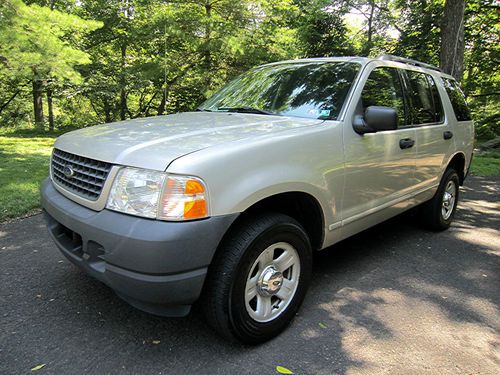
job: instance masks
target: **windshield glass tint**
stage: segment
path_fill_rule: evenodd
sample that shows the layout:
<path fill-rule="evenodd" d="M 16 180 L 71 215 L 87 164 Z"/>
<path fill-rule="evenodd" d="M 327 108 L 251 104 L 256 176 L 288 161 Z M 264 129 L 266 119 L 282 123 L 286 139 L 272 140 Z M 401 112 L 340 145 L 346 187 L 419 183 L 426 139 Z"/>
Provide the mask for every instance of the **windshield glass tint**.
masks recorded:
<path fill-rule="evenodd" d="M 223 88 L 203 104 L 200 108 L 214 111 L 232 108 L 254 109 L 269 112 L 273 114 L 309 118 L 337 119 L 350 88 L 360 67 L 359 63 L 339 62 L 288 63 L 254 68 L 236 79 Z"/>

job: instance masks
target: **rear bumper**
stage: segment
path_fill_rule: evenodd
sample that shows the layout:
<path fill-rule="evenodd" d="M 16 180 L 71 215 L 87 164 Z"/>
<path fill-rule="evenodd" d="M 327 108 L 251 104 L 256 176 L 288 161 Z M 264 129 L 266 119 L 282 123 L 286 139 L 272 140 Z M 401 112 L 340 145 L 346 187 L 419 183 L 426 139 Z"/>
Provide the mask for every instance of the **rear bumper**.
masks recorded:
<path fill-rule="evenodd" d="M 135 217 L 107 210 L 97 212 L 84 207 L 66 198 L 54 188 L 51 181 L 48 179 L 43 182 L 41 190 L 41 201 L 44 209 L 50 235 L 62 253 L 72 262 L 89 274 L 112 288 L 120 297 L 141 310 L 164 316 L 183 316 L 189 312 L 191 304 L 197 300 L 201 292 L 209 264 L 222 237 L 238 214 L 210 218 L 205 220 L 186 222 L 166 222 Z"/>

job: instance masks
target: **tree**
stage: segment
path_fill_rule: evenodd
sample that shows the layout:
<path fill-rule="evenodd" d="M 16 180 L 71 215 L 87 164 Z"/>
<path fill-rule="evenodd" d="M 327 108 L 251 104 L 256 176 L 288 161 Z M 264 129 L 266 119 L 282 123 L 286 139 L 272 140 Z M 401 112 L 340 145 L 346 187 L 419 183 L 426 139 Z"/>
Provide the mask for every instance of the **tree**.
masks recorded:
<path fill-rule="evenodd" d="M 98 28 L 101 23 L 94 21 L 86 21 L 78 17 L 53 10 L 35 4 L 28 6 L 19 0 L 7 0 L 0 5 L 0 59 L 2 63 L 1 69 L 8 71 L 10 76 L 23 80 L 30 80 L 32 85 L 33 106 L 35 123 L 39 128 L 43 128 L 44 124 L 42 97 L 45 83 L 49 80 L 58 79 L 76 82 L 82 79 L 75 68 L 79 65 L 86 64 L 90 62 L 86 53 L 72 46 L 84 32 Z"/>
<path fill-rule="evenodd" d="M 473 112 L 476 128 L 476 135 L 482 139 L 493 138 L 500 133 L 500 114 L 499 110 L 500 86 L 500 44 L 498 36 L 500 32 L 500 13 L 499 8 L 480 0 L 471 0 L 466 3 L 464 36 L 465 42 L 465 57 L 464 64 L 465 70 L 462 85 L 469 100 L 469 104 Z"/>
<path fill-rule="evenodd" d="M 442 19 L 441 34 L 440 65 L 443 71 L 452 75 L 460 81 L 463 75 L 464 50 L 465 46 L 464 35 L 464 22 L 465 0 L 446 0 Z"/>
<path fill-rule="evenodd" d="M 425 62 L 430 64 L 439 65 L 440 28 L 443 12 L 442 1 L 438 0 L 422 0 L 418 1 L 404 0 L 397 0 L 394 4 L 399 15 L 398 24 L 399 37 L 395 47 L 394 54 Z"/>
<path fill-rule="evenodd" d="M 34 0 L 0 0 L 0 122 L 3 126 L 30 123 L 34 113 L 35 122 L 41 127 L 48 112 L 49 125 L 80 127 L 122 119 L 165 114 L 193 109 L 218 88 L 236 75 L 256 65 L 280 60 L 319 56 L 396 54 L 437 65 L 443 60 L 443 68 L 459 77 L 463 69 L 463 86 L 468 97 L 481 135 L 494 136 L 498 128 L 498 98 L 500 90 L 500 46 L 498 39 L 500 20 L 498 8 L 482 0 L 466 1 L 462 28 L 456 20 L 463 12 L 455 6 L 465 1 L 454 0 L 383 0 Z"/>
<path fill-rule="evenodd" d="M 301 47 L 304 51 L 305 57 L 332 56 L 344 56 L 354 54 L 354 49 L 347 37 L 347 29 L 343 17 L 348 9 L 346 3 L 334 4 L 328 0 L 297 0 L 296 2 L 300 10 L 301 14 L 297 22 L 297 31 Z"/>
<path fill-rule="evenodd" d="M 395 10 L 390 4 L 389 0 L 345 0 L 351 10 L 364 17 L 362 30 L 358 30 L 355 39 L 357 39 L 359 47 L 355 53 L 364 56 L 370 56 L 377 55 L 388 50 L 394 39 L 387 32 L 392 28 L 397 28 L 397 20 L 393 13 Z"/>

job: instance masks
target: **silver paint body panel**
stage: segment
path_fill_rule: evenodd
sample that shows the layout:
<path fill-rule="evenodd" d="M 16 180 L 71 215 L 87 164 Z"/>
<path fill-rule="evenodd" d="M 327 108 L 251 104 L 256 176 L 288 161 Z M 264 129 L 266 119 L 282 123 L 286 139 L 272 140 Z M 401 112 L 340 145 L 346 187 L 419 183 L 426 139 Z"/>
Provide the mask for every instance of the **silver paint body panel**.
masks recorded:
<path fill-rule="evenodd" d="M 449 100 L 439 80 L 443 73 L 391 61 L 362 58 L 331 59 L 357 61 L 363 66 L 347 99 L 338 121 L 327 121 L 288 117 L 247 114 L 195 112 L 125 121 L 82 129 L 60 136 L 54 146 L 65 151 L 118 165 L 138 167 L 196 176 L 204 180 L 208 188 L 211 215 L 216 216 L 242 212 L 262 199 L 284 192 L 304 192 L 314 197 L 322 208 L 325 222 L 323 248 L 398 214 L 432 197 L 451 158 L 458 153 L 463 153 L 466 161 L 464 172 L 468 170 L 472 154 L 474 133 L 472 121 L 457 123 Z M 425 72 L 432 75 L 437 82 L 446 117 L 442 124 L 413 127 L 370 134 L 360 135 L 353 131 L 352 120 L 364 84 L 371 70 L 380 65 Z M 399 139 L 409 137 L 416 139 L 415 147 L 403 150 L 399 149 Z M 103 209 L 103 202 L 93 207 L 58 189 L 69 198 L 92 209 Z M 454 137 L 450 140 L 443 140 L 442 133 L 446 130 L 453 131 Z M 103 201 L 109 192 L 109 187 L 102 192 Z M 312 59 L 323 61 L 330 59 Z"/>

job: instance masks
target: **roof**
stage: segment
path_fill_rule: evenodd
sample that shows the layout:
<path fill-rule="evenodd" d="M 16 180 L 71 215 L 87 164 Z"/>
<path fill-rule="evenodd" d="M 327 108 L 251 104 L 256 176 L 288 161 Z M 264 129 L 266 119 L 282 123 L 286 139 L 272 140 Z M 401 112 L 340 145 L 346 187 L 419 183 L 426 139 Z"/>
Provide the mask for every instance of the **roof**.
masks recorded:
<path fill-rule="evenodd" d="M 418 67 L 435 71 L 440 73 L 443 75 L 452 77 L 447 74 L 441 71 L 441 69 L 433 65 L 422 62 L 415 60 L 397 56 L 391 55 L 380 55 L 379 57 L 373 58 L 357 56 L 329 57 L 323 57 L 305 58 L 290 60 L 280 61 L 267 64 L 262 66 L 269 66 L 281 64 L 292 63 L 336 62 L 352 62 L 359 63 L 363 65 L 367 64 L 374 61 L 389 61 L 412 66 Z"/>
<path fill-rule="evenodd" d="M 274 62 L 262 65 L 263 66 L 268 66 L 289 63 L 300 63 L 323 62 L 337 62 L 341 61 L 350 62 L 358 62 L 364 64 L 374 59 L 366 57 L 354 56 L 344 56 L 340 57 L 325 57 L 303 58 L 290 60 L 286 60 Z"/>

